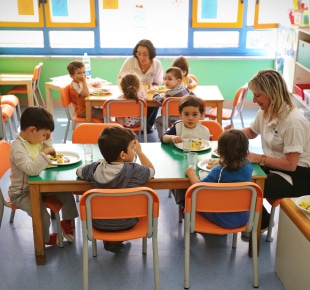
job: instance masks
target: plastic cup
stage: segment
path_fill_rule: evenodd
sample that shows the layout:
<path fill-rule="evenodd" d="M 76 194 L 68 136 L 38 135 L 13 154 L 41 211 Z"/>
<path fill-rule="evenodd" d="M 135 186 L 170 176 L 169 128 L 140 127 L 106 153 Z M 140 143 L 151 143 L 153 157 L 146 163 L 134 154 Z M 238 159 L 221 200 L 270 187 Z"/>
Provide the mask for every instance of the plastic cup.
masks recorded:
<path fill-rule="evenodd" d="M 84 147 L 84 157 L 85 163 L 89 163 L 93 162 L 93 145 L 91 144 L 85 144 Z"/>
<path fill-rule="evenodd" d="M 183 139 L 183 153 L 186 155 L 191 151 L 192 141 L 191 139 Z"/>
<path fill-rule="evenodd" d="M 196 169 L 197 160 L 198 154 L 197 152 L 188 152 L 187 156 L 188 166 L 193 168 Z"/>

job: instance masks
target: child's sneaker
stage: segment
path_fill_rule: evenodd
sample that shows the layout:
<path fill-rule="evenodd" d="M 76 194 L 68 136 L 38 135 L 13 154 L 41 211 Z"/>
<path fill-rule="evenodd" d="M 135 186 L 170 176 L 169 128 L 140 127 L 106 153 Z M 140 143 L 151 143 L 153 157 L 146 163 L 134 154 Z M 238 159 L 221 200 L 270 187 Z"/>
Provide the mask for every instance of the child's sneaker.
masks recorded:
<path fill-rule="evenodd" d="M 62 219 L 61 224 L 63 235 L 68 241 L 72 243 L 74 240 L 74 228 L 73 228 L 71 220 L 63 220 Z"/>
<path fill-rule="evenodd" d="M 51 235 L 50 233 L 50 238 L 49 242 L 45 243 L 47 245 L 59 245 L 58 237 L 58 233 L 52 233 Z"/>

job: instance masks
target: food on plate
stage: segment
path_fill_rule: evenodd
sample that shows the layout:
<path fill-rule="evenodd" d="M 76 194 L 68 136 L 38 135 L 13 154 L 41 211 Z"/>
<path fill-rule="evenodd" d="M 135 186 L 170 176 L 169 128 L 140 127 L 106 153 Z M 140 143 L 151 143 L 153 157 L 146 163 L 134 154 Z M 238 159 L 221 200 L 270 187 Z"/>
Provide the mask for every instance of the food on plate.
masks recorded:
<path fill-rule="evenodd" d="M 165 86 L 153 86 L 149 89 L 152 91 L 160 92 L 164 92 L 168 90 L 167 89 Z"/>
<path fill-rule="evenodd" d="M 201 141 L 193 140 L 192 141 L 191 150 L 200 150 L 201 148 L 202 141 L 201 143 Z"/>
<path fill-rule="evenodd" d="M 299 204 L 300 207 L 306 210 L 310 210 L 310 201 L 301 201 Z"/>
<path fill-rule="evenodd" d="M 50 156 L 49 157 L 50 160 L 53 161 L 57 161 L 58 164 L 69 163 L 70 161 L 70 159 L 69 158 L 64 156 L 63 153 L 58 153 L 57 155 L 56 153 L 56 157 Z"/>
<path fill-rule="evenodd" d="M 210 159 L 207 164 L 206 167 L 206 168 L 210 170 L 215 166 L 217 166 L 219 161 L 215 159 Z"/>
<path fill-rule="evenodd" d="M 93 89 L 93 94 L 105 94 L 110 93 L 110 90 L 106 89 L 99 88 L 97 89 Z"/>

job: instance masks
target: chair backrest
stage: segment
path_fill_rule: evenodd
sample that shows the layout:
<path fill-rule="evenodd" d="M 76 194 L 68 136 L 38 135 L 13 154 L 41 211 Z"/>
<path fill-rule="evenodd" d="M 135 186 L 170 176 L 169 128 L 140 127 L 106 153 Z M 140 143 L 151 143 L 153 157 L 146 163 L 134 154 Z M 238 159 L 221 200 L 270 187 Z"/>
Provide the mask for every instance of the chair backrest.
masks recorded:
<path fill-rule="evenodd" d="M 68 107 L 71 103 L 70 88 L 71 84 L 68 85 L 60 89 L 60 94 L 63 107 Z"/>
<path fill-rule="evenodd" d="M 182 98 L 178 97 L 169 97 L 164 100 L 162 104 L 162 121 L 163 127 L 162 125 L 163 131 L 162 133 L 164 134 L 168 128 L 168 120 L 169 116 L 180 116 L 179 107 L 179 103 Z"/>
<path fill-rule="evenodd" d="M 5 141 L 0 141 L 0 154 L 1 158 L 0 167 L 0 179 L 1 181 L 3 177 L 7 171 L 11 168 L 10 161 L 10 153 L 11 147 L 10 143 L 9 143 Z M 1 226 L 4 209 L 4 206 L 10 207 L 10 206 L 5 199 L 2 191 L 0 187 L 0 228 Z"/>
<path fill-rule="evenodd" d="M 185 213 L 190 213 L 191 225 L 191 232 L 197 231 L 200 226 L 196 220 L 196 214 L 200 212 L 235 212 L 250 211 L 249 221 L 243 230 L 250 231 L 258 220 L 259 215 L 262 209 L 263 196 L 261 188 L 256 184 L 252 182 L 221 183 L 212 183 L 204 182 L 202 183 L 197 183 L 188 188 L 185 198 Z"/>
<path fill-rule="evenodd" d="M 43 65 L 44 64 L 40 62 L 39 64 L 35 66 L 33 73 L 33 79 L 32 77 L 33 85 L 33 89 L 36 89 L 34 88 L 38 87 L 40 79 L 41 71 Z"/>
<path fill-rule="evenodd" d="M 138 102 L 132 99 L 114 99 L 108 100 L 104 102 L 103 107 L 104 122 L 106 123 L 110 123 L 110 118 L 113 117 L 126 117 L 131 116 L 140 117 L 141 119 L 141 129 L 139 130 L 144 130 L 146 127 L 147 109 L 147 105 L 146 101 L 140 98 L 139 98 Z"/>
<path fill-rule="evenodd" d="M 147 233 L 147 237 L 151 237 L 153 230 L 153 219 L 159 217 L 159 197 L 155 191 L 146 187 L 137 187 L 135 188 L 109 189 L 95 189 L 89 190 L 83 194 L 80 200 L 80 216 L 81 220 L 86 222 L 88 235 L 89 239 L 92 240 L 93 236 L 92 219 L 108 219 L 131 218 L 147 218 L 147 222 L 144 226 L 144 237 Z"/>
<path fill-rule="evenodd" d="M 98 143 L 98 139 L 100 135 L 104 128 L 111 126 L 118 126 L 123 127 L 119 124 L 115 123 L 81 123 L 81 124 L 77 126 L 74 130 L 72 134 L 72 143 L 77 144 L 96 144 Z"/>
<path fill-rule="evenodd" d="M 200 120 L 200 123 L 205 126 L 209 129 L 212 141 L 217 141 L 219 137 L 223 132 L 224 131 L 222 127 L 217 121 L 213 120 Z"/>
<path fill-rule="evenodd" d="M 0 168 L 0 180 L 6 172 L 6 171 L 10 169 L 11 165 L 10 164 L 10 153 L 11 147 L 10 143 L 9 143 L 5 141 L 0 141 L 0 153 L 1 157 Z"/>
<path fill-rule="evenodd" d="M 245 84 L 245 85 L 239 88 L 236 93 L 233 101 L 233 105 L 231 117 L 232 118 L 236 116 L 242 111 L 247 94 L 248 90 L 248 84 Z"/>

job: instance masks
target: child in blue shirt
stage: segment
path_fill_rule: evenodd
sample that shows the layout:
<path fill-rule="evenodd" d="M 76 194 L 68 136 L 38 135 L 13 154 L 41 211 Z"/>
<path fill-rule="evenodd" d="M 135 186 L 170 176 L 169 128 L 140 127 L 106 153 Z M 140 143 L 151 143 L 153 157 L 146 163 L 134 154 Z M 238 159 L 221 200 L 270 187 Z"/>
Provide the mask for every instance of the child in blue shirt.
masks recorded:
<path fill-rule="evenodd" d="M 241 130 L 231 129 L 222 133 L 218 141 L 218 153 L 220 157 L 220 166 L 213 168 L 210 172 L 201 182 L 215 182 L 219 183 L 238 182 L 246 182 L 252 180 L 252 172 L 253 170 L 252 163 L 247 160 L 249 143 L 247 138 Z M 241 227 L 247 223 L 249 216 L 249 211 L 244 212 L 222 213 L 201 212 L 200 214 L 212 222 L 222 227 L 229 228 Z M 192 184 L 200 182 L 196 174 L 194 169 L 189 167 L 185 172 Z"/>

